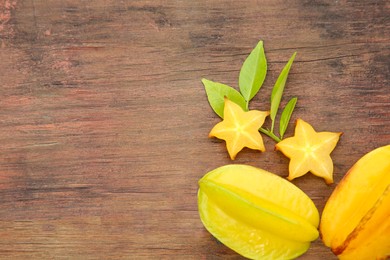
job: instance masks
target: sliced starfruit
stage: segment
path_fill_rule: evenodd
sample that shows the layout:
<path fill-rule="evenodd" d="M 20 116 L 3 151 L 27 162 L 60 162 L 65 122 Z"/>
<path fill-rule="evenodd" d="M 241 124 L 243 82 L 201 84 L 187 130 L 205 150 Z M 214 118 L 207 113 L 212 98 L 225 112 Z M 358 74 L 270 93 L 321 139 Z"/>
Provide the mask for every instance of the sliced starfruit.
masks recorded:
<path fill-rule="evenodd" d="M 310 242 L 318 238 L 319 213 L 313 202 L 305 193 L 288 181 L 276 175 L 255 167 L 236 164 L 223 166 L 208 173 L 199 181 L 198 204 L 201 221 L 209 232 L 221 242 L 244 257 L 252 259 L 293 259 L 306 252 L 310 246 Z"/>
<path fill-rule="evenodd" d="M 275 149 L 280 151 L 288 157 L 290 158 L 288 179 L 292 180 L 305 174 L 310 172 L 317 176 L 324 178 L 325 182 L 329 184 L 333 183 L 333 162 L 330 156 L 330 154 L 336 146 L 342 133 L 340 132 L 336 133 L 332 132 L 316 132 L 311 125 L 301 119 L 297 119 L 294 137 L 287 138 L 276 144 Z"/>
<path fill-rule="evenodd" d="M 213 127 L 208 137 L 216 137 L 225 140 L 228 152 L 233 161 L 238 153 L 245 147 L 262 151 L 265 151 L 263 140 L 259 132 L 259 128 L 263 125 L 265 119 L 269 114 L 269 112 L 257 111 L 259 110 L 244 111 L 240 106 L 226 98 L 225 97 L 224 116 L 224 120 Z"/>
<path fill-rule="evenodd" d="M 357 161 L 337 186 L 327 202 L 323 211 L 320 227 L 321 236 L 325 245 L 331 248 L 334 253 L 341 259 L 390 259 L 390 144 L 376 149 L 370 152 Z"/>

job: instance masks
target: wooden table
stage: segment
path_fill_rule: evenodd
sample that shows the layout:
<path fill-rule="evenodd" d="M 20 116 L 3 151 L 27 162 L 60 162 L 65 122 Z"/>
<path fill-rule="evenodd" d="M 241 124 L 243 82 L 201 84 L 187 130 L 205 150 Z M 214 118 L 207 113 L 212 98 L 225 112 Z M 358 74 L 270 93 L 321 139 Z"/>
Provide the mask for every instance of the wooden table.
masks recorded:
<path fill-rule="evenodd" d="M 269 67 L 265 85 L 251 103 L 251 109 L 268 110 L 271 89 L 280 71 L 295 50 L 298 54 L 287 83 L 283 105 L 291 96 L 297 96 L 299 100 L 292 119 L 301 118 L 312 124 L 317 131 L 345 132 L 332 155 L 336 184 L 357 159 L 370 150 L 390 143 L 390 6 L 387 0 L 328 1 L 322 0 L 207 1 L 98 0 L 92 1 L 0 0 L 0 255 L 2 259 L 241 259 L 236 254 L 215 240 L 202 226 L 197 211 L 197 181 L 209 170 L 230 163 L 224 142 L 207 138 L 209 130 L 220 120 L 209 107 L 203 86 L 200 81 L 203 77 L 237 87 L 238 75 L 242 62 L 259 40 L 263 39 Z M 288 158 L 273 150 L 275 142 L 264 136 L 267 151 L 263 153 L 247 149 L 242 151 L 234 162 L 257 166 L 282 176 L 287 177 Z M 321 211 L 335 184 L 327 186 L 323 180 L 311 174 L 292 181 L 310 196 Z M 330 251 L 318 239 L 301 259 L 335 259 Z M 292 136 L 294 127 L 292 122 L 285 136 Z"/>

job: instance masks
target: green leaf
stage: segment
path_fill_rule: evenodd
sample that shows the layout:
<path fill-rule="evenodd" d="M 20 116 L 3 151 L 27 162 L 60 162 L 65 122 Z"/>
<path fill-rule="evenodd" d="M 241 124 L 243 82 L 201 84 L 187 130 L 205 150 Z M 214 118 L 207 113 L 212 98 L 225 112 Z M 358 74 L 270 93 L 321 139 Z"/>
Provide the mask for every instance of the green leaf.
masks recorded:
<path fill-rule="evenodd" d="M 262 41 L 260 41 L 245 60 L 240 71 L 239 78 L 239 85 L 240 91 L 247 102 L 248 103 L 257 93 L 261 87 L 263 83 L 266 76 L 267 68 L 267 63 L 265 55 Z"/>
<path fill-rule="evenodd" d="M 206 79 L 202 79 L 202 83 L 204 84 L 209 103 L 216 114 L 223 118 L 224 104 L 224 97 L 227 97 L 231 101 L 239 105 L 243 110 L 247 110 L 246 106 L 246 102 L 242 95 L 238 91 L 231 87 L 221 83 L 211 81 Z"/>
<path fill-rule="evenodd" d="M 272 121 L 271 132 L 273 132 L 274 124 L 275 120 L 278 110 L 282 96 L 287 79 L 289 72 L 296 55 L 296 51 L 294 53 L 288 62 L 283 69 L 278 78 L 273 88 L 271 95 L 271 102 L 270 117 Z"/>
<path fill-rule="evenodd" d="M 290 99 L 283 111 L 280 120 L 280 128 L 279 126 L 280 139 L 283 139 L 283 137 L 288 125 L 293 111 L 297 102 L 297 98 L 295 97 L 291 99 Z"/>

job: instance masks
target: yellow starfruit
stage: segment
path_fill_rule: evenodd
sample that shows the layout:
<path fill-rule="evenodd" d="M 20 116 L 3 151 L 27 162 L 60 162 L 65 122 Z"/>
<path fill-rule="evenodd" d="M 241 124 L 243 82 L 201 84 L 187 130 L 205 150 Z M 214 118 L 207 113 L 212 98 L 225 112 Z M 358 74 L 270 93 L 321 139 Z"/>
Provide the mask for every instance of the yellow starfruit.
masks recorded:
<path fill-rule="evenodd" d="M 295 134 L 293 137 L 287 138 L 276 144 L 275 150 L 279 150 L 285 155 L 290 158 L 289 171 L 288 179 L 290 180 L 302 176 L 310 171 L 315 175 L 324 178 L 327 184 L 333 183 L 333 162 L 330 156 L 330 154 L 335 147 L 342 133 L 324 132 L 316 132 L 311 125 L 299 118 L 296 123 Z"/>
<path fill-rule="evenodd" d="M 259 110 L 244 111 L 240 106 L 226 98 L 225 97 L 224 116 L 224 120 L 213 127 L 208 137 L 216 137 L 225 140 L 228 152 L 233 161 L 238 153 L 245 147 L 262 151 L 265 151 L 265 149 L 262 138 L 259 132 L 259 128 L 261 127 L 269 113 L 270 112 L 257 111 Z"/>
<path fill-rule="evenodd" d="M 363 259 L 367 260 L 374 259 L 390 259 L 390 144 L 376 149 L 366 154 L 354 164 L 335 189 L 327 202 L 323 211 L 320 227 L 321 236 L 325 245 L 331 248 L 334 253 L 341 259 Z"/>
<path fill-rule="evenodd" d="M 306 252 L 310 246 L 310 242 L 318 238 L 319 212 L 310 198 L 296 186 L 281 177 L 261 169 L 250 166 L 235 164 L 220 167 L 208 173 L 199 181 L 198 200 L 198 207 L 201 220 L 207 230 L 221 242 L 244 257 L 252 259 L 293 259 Z"/>

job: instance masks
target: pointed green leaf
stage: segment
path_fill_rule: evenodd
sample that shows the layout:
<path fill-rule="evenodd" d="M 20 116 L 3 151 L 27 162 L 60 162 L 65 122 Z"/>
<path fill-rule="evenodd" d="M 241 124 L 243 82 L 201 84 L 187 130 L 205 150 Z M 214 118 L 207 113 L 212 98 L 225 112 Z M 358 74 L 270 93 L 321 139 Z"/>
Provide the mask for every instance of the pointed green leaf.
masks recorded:
<path fill-rule="evenodd" d="M 266 76 L 267 68 L 267 63 L 265 55 L 262 41 L 260 41 L 243 63 L 239 76 L 239 85 L 240 91 L 247 102 L 249 102 L 257 93 L 261 87 L 263 83 Z"/>
<path fill-rule="evenodd" d="M 231 87 L 221 83 L 211 81 L 206 79 L 202 79 L 202 83 L 204 84 L 209 103 L 216 114 L 223 118 L 224 104 L 224 97 L 226 97 L 230 100 L 239 105 L 242 109 L 246 110 L 246 102 L 242 95 L 238 91 Z"/>
<path fill-rule="evenodd" d="M 274 122 L 277 114 L 280 103 L 284 89 L 290 69 L 295 58 L 296 54 L 296 52 L 295 52 L 290 59 L 283 69 L 278 78 L 273 88 L 271 95 L 271 102 L 270 117 L 272 121 L 272 124 L 271 131 L 273 131 Z"/>
<path fill-rule="evenodd" d="M 290 99 L 283 111 L 280 120 L 280 125 L 279 127 L 280 139 L 283 139 L 283 137 L 288 125 L 293 111 L 297 102 L 297 98 L 295 97 L 291 99 Z"/>

